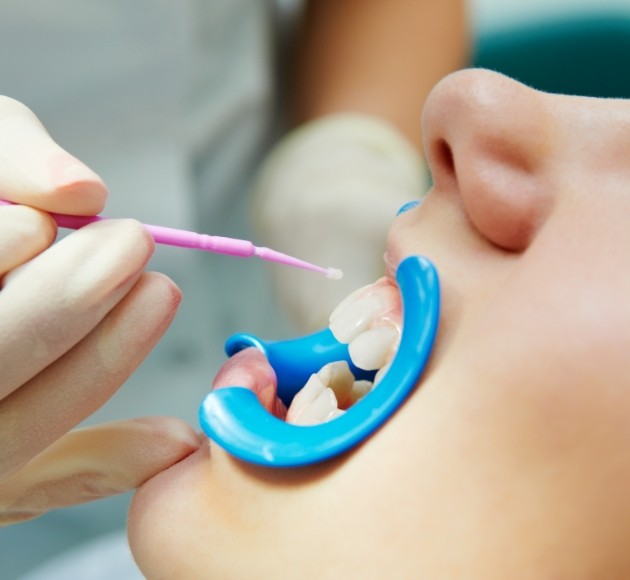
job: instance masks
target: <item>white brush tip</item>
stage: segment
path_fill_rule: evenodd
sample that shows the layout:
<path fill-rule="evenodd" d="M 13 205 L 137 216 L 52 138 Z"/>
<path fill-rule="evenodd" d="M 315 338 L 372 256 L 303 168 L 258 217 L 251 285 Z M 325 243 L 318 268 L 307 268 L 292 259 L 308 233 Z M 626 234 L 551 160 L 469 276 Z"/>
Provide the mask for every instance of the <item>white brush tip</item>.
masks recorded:
<path fill-rule="evenodd" d="M 334 280 L 339 280 L 343 278 L 343 273 L 341 269 L 333 268 L 328 268 L 326 273 L 326 277 L 329 279 Z"/>

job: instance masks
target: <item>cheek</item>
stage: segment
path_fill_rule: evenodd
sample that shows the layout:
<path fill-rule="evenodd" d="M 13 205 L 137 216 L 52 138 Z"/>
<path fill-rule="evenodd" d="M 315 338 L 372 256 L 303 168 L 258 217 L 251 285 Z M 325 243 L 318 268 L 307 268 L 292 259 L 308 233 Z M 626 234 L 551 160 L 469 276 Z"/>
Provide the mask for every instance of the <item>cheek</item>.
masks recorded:
<path fill-rule="evenodd" d="M 532 413 L 532 420 L 540 421 L 543 433 L 565 430 L 570 437 L 586 430 L 595 422 L 599 423 L 615 416 L 614 408 L 629 412 L 630 365 L 627 355 L 630 348 L 630 313 L 623 314 L 617 307 L 619 300 L 593 300 L 593 296 L 603 296 L 597 289 L 581 291 L 584 283 L 559 273 L 562 283 L 526 288 L 523 282 L 509 285 L 492 300 L 493 304 L 480 318 L 470 333 L 476 340 L 469 340 L 470 348 L 469 362 L 479 385 L 493 385 L 491 390 L 482 386 L 481 390 L 499 398 L 504 411 Z"/>
<path fill-rule="evenodd" d="M 570 284 L 571 277 L 560 272 L 557 277 L 564 283 L 537 288 L 531 287 L 523 295 L 524 281 L 506 287 L 482 316 L 467 331 L 460 357 L 460 379 L 453 395 L 458 397 L 462 424 L 468 425 L 468 437 L 480 460 L 495 470 L 503 470 L 512 481 L 527 482 L 529 502 L 535 495 L 554 512 L 554 501 L 563 506 L 570 501 L 576 514 L 588 514 L 596 522 L 615 509 L 628 512 L 630 507 L 620 482 L 630 478 L 630 463 L 627 452 L 630 442 L 630 368 L 626 354 L 630 345 L 629 327 L 605 304 L 594 305 L 587 291 L 582 295 L 579 284 Z"/>

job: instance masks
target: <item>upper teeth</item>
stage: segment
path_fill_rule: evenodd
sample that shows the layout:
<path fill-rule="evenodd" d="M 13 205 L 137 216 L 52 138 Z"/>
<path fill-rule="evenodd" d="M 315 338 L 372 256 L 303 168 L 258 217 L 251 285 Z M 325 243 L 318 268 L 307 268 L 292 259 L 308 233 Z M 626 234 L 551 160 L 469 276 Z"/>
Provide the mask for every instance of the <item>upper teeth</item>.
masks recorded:
<path fill-rule="evenodd" d="M 399 339 L 400 316 L 401 312 L 399 295 L 395 286 L 386 278 L 382 278 L 374 284 L 360 289 L 344 300 L 332 313 L 330 319 L 330 329 L 339 342 L 349 343 L 350 356 L 355 365 L 366 370 L 374 370 L 383 366 L 391 357 Z"/>
<path fill-rule="evenodd" d="M 379 294 L 369 293 L 369 286 L 356 291 L 344 300 L 333 312 L 330 317 L 329 327 L 337 340 L 347 343 L 360 334 L 368 329 L 374 318 L 383 307 Z"/>
<path fill-rule="evenodd" d="M 398 333 L 395 327 L 388 326 L 381 326 L 383 327 L 374 328 L 362 333 L 352 340 L 349 346 L 349 351 L 351 359 L 357 367 L 366 370 L 376 370 L 384 366 L 391 356 L 392 348 L 398 340 Z"/>
<path fill-rule="evenodd" d="M 387 366 L 393 355 L 400 336 L 400 298 L 396 288 L 391 282 L 384 278 L 374 284 L 360 289 L 349 296 L 335 309 L 330 318 L 330 328 L 334 336 L 341 342 L 349 343 L 349 352 L 352 362 L 359 368 L 367 370 L 376 370 Z M 338 361 L 326 365 L 316 374 L 312 375 L 308 382 L 294 398 L 287 413 L 286 422 L 304 425 L 326 421 L 337 416 L 367 393 L 374 385 L 368 381 L 356 381 L 346 362 Z M 374 384 L 378 382 L 386 370 L 378 371 Z"/>

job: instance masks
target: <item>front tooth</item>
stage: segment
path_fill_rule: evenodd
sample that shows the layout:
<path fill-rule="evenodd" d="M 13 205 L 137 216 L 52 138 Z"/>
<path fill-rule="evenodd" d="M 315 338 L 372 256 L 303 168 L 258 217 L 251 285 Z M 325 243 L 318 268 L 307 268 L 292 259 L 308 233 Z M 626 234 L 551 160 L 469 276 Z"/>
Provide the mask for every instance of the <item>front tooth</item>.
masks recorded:
<path fill-rule="evenodd" d="M 373 320 L 379 313 L 382 308 L 382 302 L 376 294 L 366 294 L 345 303 L 342 308 L 336 309 L 331 316 L 329 326 L 332 333 L 339 342 L 345 343 L 349 343 L 360 334 L 368 329 Z"/>
<path fill-rule="evenodd" d="M 297 425 L 312 425 L 321 423 L 330 419 L 338 409 L 335 395 L 331 389 L 325 388 L 320 394 L 297 415 L 292 418 L 291 422 Z"/>
<path fill-rule="evenodd" d="M 317 374 L 313 374 L 308 380 L 304 387 L 294 396 L 288 410 L 287 409 L 286 421 L 290 423 L 298 423 L 298 418 L 305 409 L 316 400 L 319 395 L 323 392 L 326 387 Z"/>
<path fill-rule="evenodd" d="M 331 420 L 341 416 L 345 414 L 345 411 L 340 409 L 336 409 L 328 416 L 327 420 Z"/>
<path fill-rule="evenodd" d="M 330 315 L 329 320 L 331 320 L 337 316 L 346 306 L 356 299 L 358 296 L 367 291 L 368 288 L 372 286 L 372 284 L 368 284 L 364 286 L 357 289 L 352 292 L 341 301 L 335 308 Z"/>
<path fill-rule="evenodd" d="M 349 350 L 350 356 L 354 364 L 358 367 L 365 370 L 375 370 L 380 368 L 386 364 L 396 342 L 398 338 L 398 333 L 396 329 L 390 326 L 381 326 L 362 333 L 353 340 L 349 345 Z"/>

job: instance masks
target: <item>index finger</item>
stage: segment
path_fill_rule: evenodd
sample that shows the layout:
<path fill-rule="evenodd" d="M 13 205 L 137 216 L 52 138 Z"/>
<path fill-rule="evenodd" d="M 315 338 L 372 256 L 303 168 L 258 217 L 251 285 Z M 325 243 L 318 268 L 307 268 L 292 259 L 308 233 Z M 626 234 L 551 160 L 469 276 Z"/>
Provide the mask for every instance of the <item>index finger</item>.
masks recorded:
<path fill-rule="evenodd" d="M 62 148 L 52 139 L 34 113 L 19 101 L 0 95 L 0 198 L 18 203 L 35 207 L 46 211 L 76 215 L 94 215 L 102 211 L 107 197 L 107 189 L 100 177 L 85 165 Z"/>

